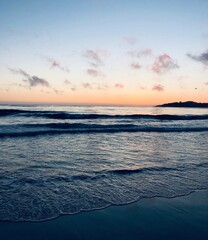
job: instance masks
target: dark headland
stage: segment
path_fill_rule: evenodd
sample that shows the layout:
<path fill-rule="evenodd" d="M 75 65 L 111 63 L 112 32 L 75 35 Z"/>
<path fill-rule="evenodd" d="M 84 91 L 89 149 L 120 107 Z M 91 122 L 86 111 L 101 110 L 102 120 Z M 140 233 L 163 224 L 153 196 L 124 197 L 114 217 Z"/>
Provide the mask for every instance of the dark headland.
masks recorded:
<path fill-rule="evenodd" d="M 174 107 L 189 108 L 208 108 L 208 103 L 200 103 L 192 101 L 188 101 L 184 102 L 176 102 L 168 103 L 160 105 L 154 106 L 157 107 Z"/>

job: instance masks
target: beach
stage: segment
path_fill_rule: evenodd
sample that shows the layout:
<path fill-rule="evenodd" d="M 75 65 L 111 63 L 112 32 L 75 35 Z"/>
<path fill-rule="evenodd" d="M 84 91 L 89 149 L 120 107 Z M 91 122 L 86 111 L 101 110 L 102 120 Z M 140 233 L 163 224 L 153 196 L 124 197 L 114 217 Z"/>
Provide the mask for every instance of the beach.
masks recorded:
<path fill-rule="evenodd" d="M 0 154 L 0 240 L 204 240 L 208 240 L 208 73 L 208 0 L 171 1 L 163 0 L 152 1 L 124 0 L 62 0 L 8 1 L 0 0 Z"/>
<path fill-rule="evenodd" d="M 12 222 L 2 221 L 0 224 L 0 239 L 24 240 L 25 239 L 37 240 L 56 239 L 131 239 L 190 239 L 207 239 L 208 235 L 208 191 L 197 191 L 186 196 L 171 198 L 165 198 L 159 197 L 142 199 L 139 201 L 131 204 L 120 206 L 112 206 L 105 209 L 79 213 L 80 214 L 62 216 L 52 220 L 40 222 Z"/>

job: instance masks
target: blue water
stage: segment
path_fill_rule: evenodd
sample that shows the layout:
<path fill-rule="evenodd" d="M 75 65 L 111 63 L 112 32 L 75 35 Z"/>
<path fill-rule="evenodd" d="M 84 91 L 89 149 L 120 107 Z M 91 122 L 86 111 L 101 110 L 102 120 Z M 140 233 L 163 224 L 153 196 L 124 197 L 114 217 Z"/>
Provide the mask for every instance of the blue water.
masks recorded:
<path fill-rule="evenodd" d="M 50 219 L 65 214 L 70 214 L 102 208 L 112 205 L 126 204 L 147 197 L 161 196 L 166 197 L 173 197 L 186 194 L 198 189 L 208 189 L 208 109 L 202 109 L 135 107 L 91 106 L 26 105 L 6 105 L 0 105 L 0 220 L 29 221 L 36 221 Z"/>

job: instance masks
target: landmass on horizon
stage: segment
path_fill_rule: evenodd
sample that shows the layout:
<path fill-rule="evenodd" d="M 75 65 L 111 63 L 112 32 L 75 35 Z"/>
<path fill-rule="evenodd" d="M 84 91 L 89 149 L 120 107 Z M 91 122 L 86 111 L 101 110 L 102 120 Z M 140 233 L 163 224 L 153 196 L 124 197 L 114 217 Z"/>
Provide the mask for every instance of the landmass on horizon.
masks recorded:
<path fill-rule="evenodd" d="M 190 108 L 208 108 L 208 103 L 200 103 L 192 101 L 188 101 L 184 102 L 176 102 L 168 103 L 160 105 L 156 105 L 155 107 L 175 107 Z"/>

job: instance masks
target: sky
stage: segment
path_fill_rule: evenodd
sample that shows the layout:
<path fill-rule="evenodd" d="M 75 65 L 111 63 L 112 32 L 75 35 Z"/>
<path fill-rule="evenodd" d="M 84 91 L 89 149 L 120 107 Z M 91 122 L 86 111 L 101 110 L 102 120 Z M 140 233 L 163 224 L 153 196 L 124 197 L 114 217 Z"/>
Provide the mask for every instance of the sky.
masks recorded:
<path fill-rule="evenodd" d="M 186 101 L 191 100 L 201 102 L 208 102 L 208 0 L 202 0 L 106 0 L 0 0 L 0 102 L 56 103 L 87 104 L 152 105 L 176 101 Z"/>

